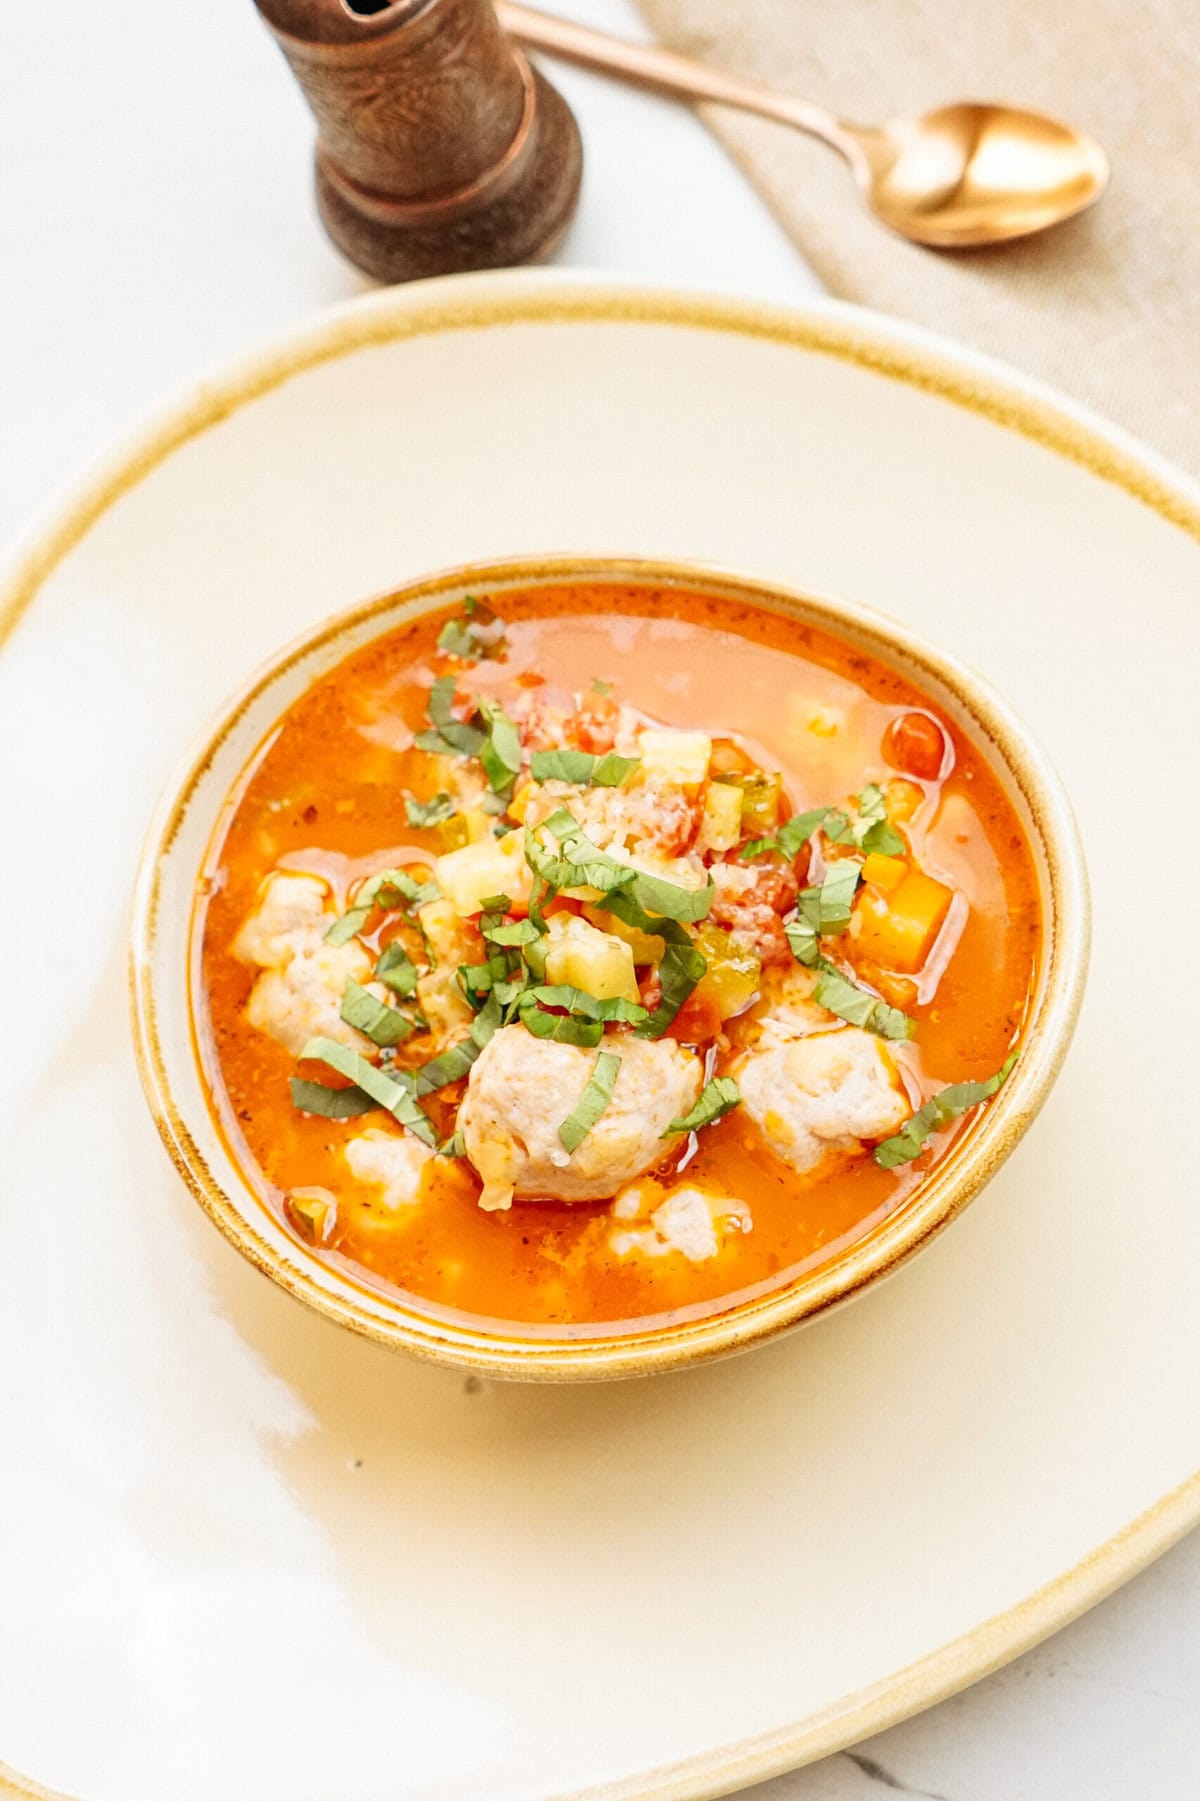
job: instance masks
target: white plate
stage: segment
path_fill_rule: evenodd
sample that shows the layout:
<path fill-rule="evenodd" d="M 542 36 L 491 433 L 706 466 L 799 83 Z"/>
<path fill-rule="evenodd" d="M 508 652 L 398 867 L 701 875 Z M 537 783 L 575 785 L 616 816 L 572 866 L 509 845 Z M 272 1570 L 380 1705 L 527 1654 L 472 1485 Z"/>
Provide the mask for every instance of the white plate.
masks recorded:
<path fill-rule="evenodd" d="M 0 1200 L 0 1598 L 0 1753 L 24 1778 L 88 1801 L 514 1801 L 713 1795 L 829 1751 L 969 1682 L 1102 1596 L 1200 1516 L 1195 1106 L 1196 672 L 1200 665 L 1200 497 L 1147 454 L 1015 376 L 898 325 L 832 306 L 796 313 L 520 274 L 380 294 L 289 334 L 147 424 L 34 529 L 10 566 L 2 603 L 17 626 L 0 657 L 0 797 L 5 865 L 0 960 L 7 1052 Z M 334 1327 L 264 1282 L 214 1233 L 166 1162 L 138 1090 L 125 1018 L 125 914 L 132 869 L 156 792 L 207 713 L 256 661 L 325 613 L 432 567 L 469 559 L 571 549 L 711 560 L 882 607 L 987 674 L 1052 752 L 1078 808 L 1094 879 L 1095 939 L 1089 995 L 1067 1067 L 1043 1115 L 993 1185 L 947 1235 L 881 1290 L 792 1339 L 723 1365 L 640 1383 L 559 1390 L 481 1384 L 393 1356 Z"/>

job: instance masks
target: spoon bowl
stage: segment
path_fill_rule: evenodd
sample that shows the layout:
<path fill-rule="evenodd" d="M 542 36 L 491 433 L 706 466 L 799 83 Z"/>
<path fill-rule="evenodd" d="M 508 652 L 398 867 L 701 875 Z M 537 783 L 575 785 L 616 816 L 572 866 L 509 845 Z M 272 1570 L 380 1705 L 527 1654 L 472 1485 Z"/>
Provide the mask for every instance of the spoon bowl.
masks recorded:
<path fill-rule="evenodd" d="M 847 123 L 814 103 L 655 46 L 629 43 L 530 8 L 517 0 L 494 0 L 502 26 L 517 41 L 661 93 L 737 107 L 792 126 L 834 147 L 849 162 L 868 207 L 893 231 L 921 245 L 952 250 L 1001 243 L 1039 232 L 1076 214 L 1099 198 L 1108 181 L 1108 163 L 1099 145 L 1089 135 L 1043 115 L 998 103 L 961 102 L 868 128 Z"/>
<path fill-rule="evenodd" d="M 964 248 L 1003 242 L 1036 233 L 1073 216 L 1098 200 L 1108 181 L 1108 161 L 1094 139 L 1043 115 L 1000 104 L 965 102 L 902 118 L 875 130 L 844 127 L 849 141 L 847 154 L 868 205 L 890 229 L 921 244 L 941 248 Z"/>

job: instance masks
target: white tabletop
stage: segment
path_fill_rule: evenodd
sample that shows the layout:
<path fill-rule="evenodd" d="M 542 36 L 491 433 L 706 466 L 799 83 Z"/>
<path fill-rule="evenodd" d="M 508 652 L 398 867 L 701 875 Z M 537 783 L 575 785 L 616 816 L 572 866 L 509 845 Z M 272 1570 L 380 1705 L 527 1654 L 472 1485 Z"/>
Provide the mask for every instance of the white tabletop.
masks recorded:
<path fill-rule="evenodd" d="M 153 0 L 59 0 L 55 6 L 3 8 L 0 57 L 8 74 L 0 117 L 0 213 L 6 330 L 0 334 L 0 396 L 5 424 L 0 539 L 6 538 L 73 468 L 160 396 L 261 335 L 367 285 L 324 240 L 311 205 L 311 119 L 251 4 L 166 6 Z M 755 1801 L 876 1801 L 886 1790 L 943 1801 L 1176 1801 L 1200 1791 L 1200 1534 L 1075 1625 L 967 1693 L 843 1755 L 753 1791 Z M 575 266 L 793 299 L 816 290 L 810 271 L 719 148 L 686 110 L 559 67 L 553 73 L 583 125 L 587 166 L 581 210 L 557 260 Z M 630 0 L 552 0 L 557 9 L 619 33 L 645 35 Z"/>

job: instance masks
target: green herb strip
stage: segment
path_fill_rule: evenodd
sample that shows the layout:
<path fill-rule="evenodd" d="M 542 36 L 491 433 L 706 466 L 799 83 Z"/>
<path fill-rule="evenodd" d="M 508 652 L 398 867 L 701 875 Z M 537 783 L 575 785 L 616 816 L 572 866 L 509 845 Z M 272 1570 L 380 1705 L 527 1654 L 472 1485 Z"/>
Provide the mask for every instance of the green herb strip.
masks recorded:
<path fill-rule="evenodd" d="M 502 1012 L 498 998 L 493 991 L 473 1021 L 467 1036 L 438 1057 L 414 1071 L 416 1096 L 424 1096 L 457 1081 L 466 1075 L 484 1047 L 502 1022 Z"/>
<path fill-rule="evenodd" d="M 480 747 L 478 754 L 493 794 L 507 798 L 511 795 L 522 760 L 522 747 L 520 734 L 516 725 L 496 702 L 484 701 L 481 712 L 487 727 L 487 734 Z"/>
<path fill-rule="evenodd" d="M 402 1042 L 416 1030 L 414 1020 L 402 1012 L 377 998 L 351 977 L 346 982 L 339 1015 L 343 1021 L 361 1032 L 380 1048 L 391 1048 Z"/>
<path fill-rule="evenodd" d="M 324 942 L 336 947 L 346 944 L 362 930 L 377 905 L 385 910 L 414 909 L 440 897 L 440 890 L 434 881 L 419 884 L 402 869 L 386 869 L 368 880 L 358 889 L 354 904 L 331 925 L 324 935 Z"/>
<path fill-rule="evenodd" d="M 418 978 L 416 967 L 399 941 L 394 939 L 382 951 L 377 961 L 374 972 L 374 978 L 402 998 L 409 998 L 415 993 Z"/>
<path fill-rule="evenodd" d="M 389 1112 L 397 1121 L 432 1148 L 436 1148 L 438 1137 L 432 1122 L 415 1101 L 411 1078 L 400 1072 L 388 1075 L 345 1045 L 319 1035 L 309 1040 L 301 1052 L 301 1061 L 320 1061 L 355 1083 L 356 1089 Z"/>
<path fill-rule="evenodd" d="M 706 972 L 707 961 L 683 925 L 668 917 L 650 915 L 638 901 L 642 882 L 651 878 L 639 878 L 630 890 L 620 890 L 603 897 L 597 904 L 598 909 L 611 912 L 624 923 L 663 940 L 664 952 L 658 965 L 661 999 L 644 1024 L 635 1028 L 636 1036 L 648 1038 L 660 1038 L 674 1020 L 680 1009 Z"/>
<path fill-rule="evenodd" d="M 813 996 L 817 1003 L 849 1023 L 891 1040 L 904 1040 L 914 1035 L 914 1023 L 907 1015 L 855 984 L 823 960 Z"/>
<path fill-rule="evenodd" d="M 754 840 L 742 847 L 739 856 L 743 860 L 776 850 L 791 862 L 817 830 L 822 830 L 831 843 L 853 845 L 864 852 L 891 855 L 903 854 L 906 848 L 904 841 L 887 820 L 885 796 L 877 784 L 868 784 L 857 796 L 857 811 L 853 818 L 838 808 L 818 808 L 792 818 L 773 836 Z"/>
<path fill-rule="evenodd" d="M 557 780 L 579 786 L 593 785 L 611 787 L 618 787 L 640 766 L 641 758 L 625 757 L 611 752 L 601 757 L 577 750 L 559 749 L 533 753 L 531 760 L 531 777 L 538 783 Z"/>
<path fill-rule="evenodd" d="M 617 864 L 590 841 L 570 813 L 560 808 L 548 817 L 541 829 L 547 830 L 559 841 L 560 854 L 540 841 L 532 829 L 526 828 L 525 839 L 526 860 L 533 871 L 549 888 L 556 890 L 588 887 L 604 892 L 629 886 L 637 873 L 630 867 Z"/>
<path fill-rule="evenodd" d="M 698 1131 L 716 1122 L 742 1103 L 742 1097 L 733 1078 L 721 1076 L 708 1083 L 688 1113 L 671 1121 L 660 1136 L 664 1137 Z"/>
<path fill-rule="evenodd" d="M 622 1060 L 616 1053 L 600 1052 L 597 1057 L 589 1080 L 575 1108 L 559 1128 L 559 1138 L 569 1154 L 573 1154 L 597 1123 L 609 1105 L 613 1095 Z"/>
<path fill-rule="evenodd" d="M 799 895 L 797 917 L 784 926 L 788 941 L 798 961 L 810 967 L 815 966 L 820 958 L 819 937 L 844 932 L 850 923 L 852 902 L 861 877 L 862 865 L 856 858 L 843 858 L 830 863 L 822 884 L 804 889 Z"/>
<path fill-rule="evenodd" d="M 290 1082 L 292 1104 L 297 1110 L 328 1119 L 343 1119 L 355 1117 L 378 1109 L 379 1103 L 358 1088 L 332 1089 L 320 1083 L 293 1077 Z"/>
<path fill-rule="evenodd" d="M 911 1161 L 920 1153 L 931 1134 L 993 1096 L 1005 1082 L 1016 1060 L 1016 1052 L 1012 1052 L 996 1075 L 985 1080 L 964 1082 L 946 1087 L 926 1101 L 898 1133 L 880 1143 L 874 1150 L 875 1161 L 884 1169 L 892 1169 Z"/>
<path fill-rule="evenodd" d="M 769 852 L 778 851 L 790 861 L 796 857 L 805 843 L 830 819 L 835 810 L 828 808 L 817 808 L 791 818 L 772 836 L 751 840 L 740 849 L 739 858 L 745 860 Z"/>
<path fill-rule="evenodd" d="M 436 679 L 431 690 L 428 707 L 432 730 L 418 734 L 416 741 L 418 747 L 437 754 L 448 754 L 472 757 L 478 756 L 487 734 L 478 724 L 460 721 L 453 712 L 456 689 L 455 677 L 448 675 Z"/>
<path fill-rule="evenodd" d="M 464 601 L 463 618 L 449 620 L 442 628 L 437 641 L 439 651 L 462 660 L 474 661 L 504 656 L 506 648 L 506 629 L 503 621 L 485 604 L 468 595 Z"/>
<path fill-rule="evenodd" d="M 446 791 L 441 791 L 428 801 L 422 802 L 410 796 L 405 797 L 406 820 L 409 826 L 415 829 L 427 829 L 442 823 L 450 818 L 456 810 L 454 799 Z"/>

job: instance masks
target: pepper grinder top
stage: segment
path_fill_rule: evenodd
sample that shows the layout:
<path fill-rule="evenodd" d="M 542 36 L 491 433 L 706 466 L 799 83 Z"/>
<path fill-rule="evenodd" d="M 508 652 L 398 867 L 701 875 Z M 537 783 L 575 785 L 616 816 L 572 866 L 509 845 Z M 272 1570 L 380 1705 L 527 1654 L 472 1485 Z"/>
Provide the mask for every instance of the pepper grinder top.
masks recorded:
<path fill-rule="evenodd" d="M 334 243 L 364 271 L 385 282 L 526 262 L 548 254 L 567 226 L 578 197 L 582 158 L 577 123 L 560 95 L 516 50 L 500 29 L 491 0 L 254 0 L 275 36 L 317 119 L 316 186 L 319 213 Z"/>

